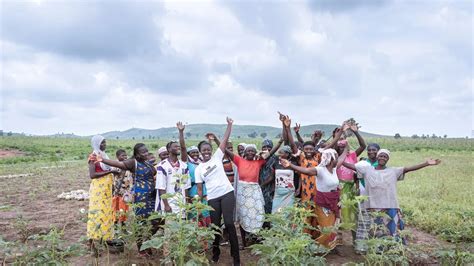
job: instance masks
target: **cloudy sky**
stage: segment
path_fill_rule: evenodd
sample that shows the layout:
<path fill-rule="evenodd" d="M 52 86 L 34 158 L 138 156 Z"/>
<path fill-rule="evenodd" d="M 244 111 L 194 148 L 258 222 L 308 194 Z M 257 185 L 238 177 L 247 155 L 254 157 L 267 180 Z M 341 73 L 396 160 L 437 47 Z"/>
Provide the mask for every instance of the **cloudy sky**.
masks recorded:
<path fill-rule="evenodd" d="M 14 1 L 2 0 L 1 4 L 1 128 L 5 131 L 45 134 L 64 132 L 87 135 L 114 130 L 124 130 L 132 127 L 153 128 L 172 126 L 179 120 L 191 123 L 225 123 L 225 115 L 233 117 L 237 124 L 279 125 L 277 110 L 287 113 L 301 124 L 338 123 L 353 116 L 366 131 L 385 134 L 447 134 L 451 136 L 470 136 L 473 125 L 473 5 L 471 1 L 418 1 L 335 0 L 301 1 L 290 3 L 279 1 L 192 1 L 188 2 L 120 1 Z"/>

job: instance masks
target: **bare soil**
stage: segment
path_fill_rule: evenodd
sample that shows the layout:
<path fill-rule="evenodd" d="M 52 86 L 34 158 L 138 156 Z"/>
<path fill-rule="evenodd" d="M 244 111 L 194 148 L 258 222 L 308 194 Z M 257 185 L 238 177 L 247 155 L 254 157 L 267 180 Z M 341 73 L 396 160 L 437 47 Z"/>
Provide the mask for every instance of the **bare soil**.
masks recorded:
<path fill-rule="evenodd" d="M 89 201 L 81 201 L 57 199 L 57 195 L 62 192 L 80 189 L 88 190 L 90 181 L 88 177 L 86 164 L 63 168 L 39 169 L 31 175 L 18 178 L 2 179 L 2 193 L 0 193 L 0 233 L 5 241 L 15 241 L 21 238 L 21 234 L 14 225 L 19 217 L 29 222 L 28 229 L 30 234 L 48 233 L 52 225 L 64 229 L 65 233 L 64 239 L 70 244 L 79 242 L 81 238 L 86 235 L 86 224 L 80 219 L 85 215 L 80 213 L 81 208 L 87 209 Z M 420 251 L 412 261 L 417 264 L 437 264 L 436 258 L 432 256 L 432 251 L 441 248 L 450 246 L 450 244 L 439 239 L 432 235 L 425 233 L 414 228 L 410 228 L 412 237 L 409 242 L 409 246 L 416 245 Z M 343 245 L 338 247 L 336 252 L 325 257 L 329 265 L 340 265 L 350 262 L 362 262 L 365 258 L 354 253 L 352 246 L 352 240 L 350 232 L 346 231 L 343 234 Z M 96 261 L 90 254 L 79 257 L 70 258 L 70 263 L 74 265 L 107 264 L 107 262 L 114 265 L 123 263 L 118 255 L 110 254 L 109 256 L 103 255 Z M 158 265 L 161 256 L 160 252 L 156 252 L 150 259 L 139 258 L 136 254 L 132 258 L 132 262 L 138 265 Z M 241 252 L 241 260 L 243 265 L 253 265 L 257 264 L 258 257 L 250 253 L 250 248 Z M 221 252 L 221 258 L 218 265 L 232 265 L 229 246 L 223 246 Z"/>
<path fill-rule="evenodd" d="M 0 159 L 5 158 L 21 156 L 24 156 L 25 154 L 25 153 L 19 150 L 15 150 L 5 149 L 7 150 L 0 149 Z"/>

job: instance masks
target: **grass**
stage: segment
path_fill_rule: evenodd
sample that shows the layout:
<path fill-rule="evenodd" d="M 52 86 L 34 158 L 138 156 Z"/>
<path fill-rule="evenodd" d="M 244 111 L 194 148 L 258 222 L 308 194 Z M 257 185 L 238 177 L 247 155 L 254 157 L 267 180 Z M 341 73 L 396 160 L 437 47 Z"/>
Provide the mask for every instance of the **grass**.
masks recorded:
<path fill-rule="evenodd" d="M 383 147 L 392 150 L 392 155 L 388 165 L 395 166 L 406 166 L 419 163 L 430 157 L 439 158 L 443 161 L 439 166 L 426 168 L 419 171 L 407 174 L 404 181 L 399 182 L 398 189 L 399 200 L 408 224 L 440 236 L 450 241 L 466 243 L 474 241 L 474 200 L 471 195 L 472 175 L 474 168 L 472 161 L 472 139 L 404 139 L 382 138 L 368 138 L 367 142 L 377 142 Z M 25 156 L 0 159 L 0 175 L 32 173 L 36 176 L 41 177 L 43 173 L 52 171 L 58 174 L 64 174 L 68 169 L 86 167 L 86 159 L 91 150 L 89 139 L 81 138 L 72 138 L 20 137 L 0 137 L 0 149 L 15 149 L 25 152 Z M 166 140 L 122 140 L 110 139 L 108 143 L 108 153 L 112 158 L 116 149 L 123 148 L 131 155 L 134 144 L 138 142 L 143 142 L 148 146 L 149 150 L 156 153 L 157 149 L 165 144 Z M 29 183 L 25 185 L 34 187 L 31 191 L 34 195 L 49 188 L 45 186 L 34 186 Z M 239 139 L 238 142 L 255 143 L 260 145 L 262 138 L 254 139 Z M 187 145 L 195 145 L 199 140 L 189 140 Z M 352 148 L 357 145 L 352 137 L 350 141 Z M 8 205 L 0 204 L 5 209 Z"/>

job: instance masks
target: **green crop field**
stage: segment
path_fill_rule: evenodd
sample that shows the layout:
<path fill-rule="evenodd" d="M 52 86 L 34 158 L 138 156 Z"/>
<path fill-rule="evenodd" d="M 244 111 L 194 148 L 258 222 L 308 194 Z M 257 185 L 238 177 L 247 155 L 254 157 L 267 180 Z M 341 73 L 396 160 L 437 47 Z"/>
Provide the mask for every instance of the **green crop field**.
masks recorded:
<path fill-rule="evenodd" d="M 474 140 L 470 139 L 404 139 L 382 138 L 367 138 L 366 142 L 377 142 L 382 147 L 390 149 L 393 153 L 388 165 L 395 166 L 405 166 L 419 163 L 428 158 L 439 158 L 443 161 L 439 166 L 426 168 L 406 175 L 404 181 L 399 182 L 398 187 L 399 200 L 408 225 L 434 235 L 441 239 L 467 246 L 471 252 L 474 239 L 474 200 L 472 193 L 474 168 L 472 147 Z M 21 156 L 5 157 L 0 159 L 0 176 L 33 173 L 29 178 L 22 177 L 16 183 L 12 181 L 4 182 L 8 186 L 2 189 L 11 193 L 5 197 L 0 197 L 0 213 L 4 210 L 14 208 L 13 203 L 17 194 L 13 192 L 20 187 L 28 186 L 28 195 L 34 198 L 41 198 L 41 194 L 49 189 L 58 185 L 53 182 L 62 176 L 71 184 L 78 184 L 85 188 L 88 184 L 86 158 L 91 151 L 89 138 L 66 138 L 22 137 L 12 136 L 0 138 L 0 150 L 13 150 L 22 152 Z M 112 139 L 108 140 L 107 151 L 110 157 L 114 157 L 115 151 L 120 148 L 127 150 L 130 156 L 134 143 L 143 142 L 148 146 L 149 150 L 156 153 L 157 149 L 165 144 L 165 140 L 120 140 Z M 237 142 L 255 143 L 260 146 L 262 138 L 239 140 Z M 187 145 L 195 145 L 199 140 L 188 140 Z M 352 137 L 350 141 L 352 148 L 357 144 Z M 44 178 L 51 178 L 50 183 Z"/>

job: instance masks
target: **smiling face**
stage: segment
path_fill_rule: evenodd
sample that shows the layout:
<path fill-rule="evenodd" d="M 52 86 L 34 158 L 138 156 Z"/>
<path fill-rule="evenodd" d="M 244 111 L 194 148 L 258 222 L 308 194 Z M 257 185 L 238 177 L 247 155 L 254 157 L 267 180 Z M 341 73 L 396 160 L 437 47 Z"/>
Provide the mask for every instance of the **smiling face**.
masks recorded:
<path fill-rule="evenodd" d="M 194 160 L 196 162 L 199 158 L 199 152 L 196 150 L 190 152 L 189 151 L 188 156 Z"/>
<path fill-rule="evenodd" d="M 127 160 L 127 154 L 124 152 L 120 153 L 117 155 L 117 160 L 119 161 L 123 161 Z"/>
<path fill-rule="evenodd" d="M 209 143 L 206 143 L 202 144 L 200 148 L 201 148 L 200 152 L 202 156 L 204 162 L 206 162 L 210 160 L 212 156 L 212 147 Z"/>
<path fill-rule="evenodd" d="M 262 146 L 262 151 L 266 152 L 270 152 L 272 148 L 271 146 L 267 145 L 266 146 Z"/>
<path fill-rule="evenodd" d="M 245 147 L 241 145 L 238 145 L 237 148 L 239 156 L 243 156 L 244 151 Z"/>
<path fill-rule="evenodd" d="M 367 150 L 367 154 L 368 158 L 372 161 L 375 161 L 377 156 L 378 149 L 376 147 L 370 146 Z"/>
<path fill-rule="evenodd" d="M 388 155 L 384 153 L 380 153 L 377 157 L 378 163 L 378 165 L 383 167 L 383 165 L 384 167 L 389 160 L 389 156 Z"/>
<path fill-rule="evenodd" d="M 169 153 L 175 155 L 175 156 L 179 156 L 180 154 L 180 145 L 178 143 L 174 142 L 170 144 L 168 151 Z"/>
<path fill-rule="evenodd" d="M 254 160 L 256 154 L 256 150 L 253 148 L 247 148 L 244 153 L 244 156 L 246 160 Z"/>
<path fill-rule="evenodd" d="M 106 146 L 106 140 L 105 139 L 101 142 L 100 146 L 100 150 L 103 151 L 107 150 L 106 149 L 107 144 Z"/>
<path fill-rule="evenodd" d="M 304 153 L 306 158 L 309 159 L 314 157 L 315 153 L 315 147 L 311 145 L 306 145 L 303 147 L 303 151 Z"/>
<path fill-rule="evenodd" d="M 148 157 L 149 153 L 147 148 L 144 145 L 139 148 L 138 147 L 136 158 L 139 161 L 144 161 L 148 159 Z"/>

